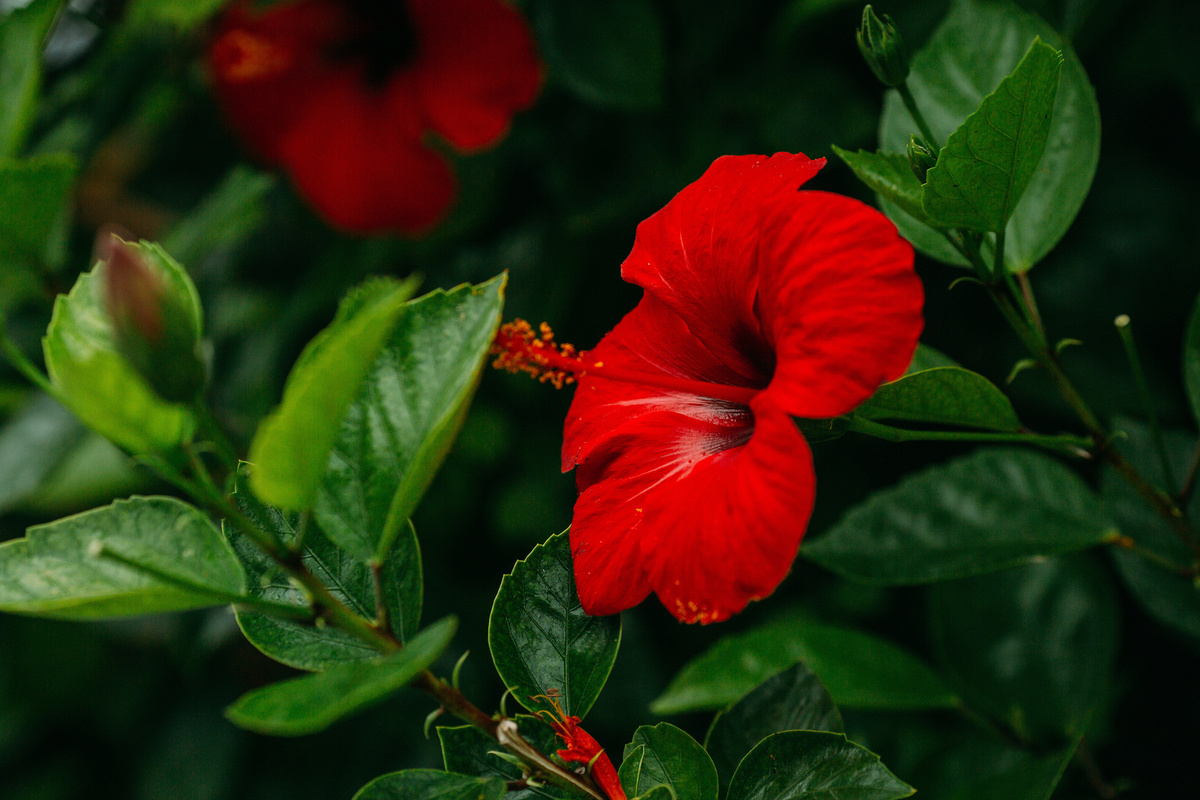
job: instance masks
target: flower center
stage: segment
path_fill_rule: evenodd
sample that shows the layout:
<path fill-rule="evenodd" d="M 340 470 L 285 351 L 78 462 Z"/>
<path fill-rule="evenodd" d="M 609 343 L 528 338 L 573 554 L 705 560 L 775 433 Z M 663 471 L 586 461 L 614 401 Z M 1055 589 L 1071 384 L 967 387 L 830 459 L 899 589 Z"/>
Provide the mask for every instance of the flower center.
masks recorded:
<path fill-rule="evenodd" d="M 586 352 L 579 352 L 570 344 L 557 345 L 549 325 L 542 323 L 536 333 L 526 320 L 517 319 L 500 327 L 491 350 L 497 357 L 492 366 L 516 373 L 525 373 L 557 388 L 570 384 L 584 375 L 670 390 L 747 406 L 759 390 L 752 387 L 737 386 L 686 379 L 664 374 L 645 373 L 607 365 L 603 362 L 589 359 Z"/>
<path fill-rule="evenodd" d="M 343 0 L 348 7 L 354 20 L 354 30 L 348 38 L 338 43 L 331 55 L 336 60 L 352 59 L 361 61 L 365 65 L 364 76 L 368 86 L 374 89 L 383 88 L 396 71 L 410 64 L 415 58 L 419 44 L 415 27 L 406 0 Z"/>

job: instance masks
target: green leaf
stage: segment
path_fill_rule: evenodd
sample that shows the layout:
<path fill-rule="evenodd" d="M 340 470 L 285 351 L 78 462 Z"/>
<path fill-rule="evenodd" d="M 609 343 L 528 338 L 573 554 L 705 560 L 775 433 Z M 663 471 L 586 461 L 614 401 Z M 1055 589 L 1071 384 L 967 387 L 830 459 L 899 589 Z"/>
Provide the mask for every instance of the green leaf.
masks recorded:
<path fill-rule="evenodd" d="M 677 798 L 691 800 L 717 800 L 719 787 L 717 771 L 709 755 L 691 736 L 677 727 L 665 722 L 652 726 L 641 726 L 636 730 L 632 741 L 625 746 L 619 773 L 621 785 L 629 797 L 640 796 L 658 786 L 668 786 Z"/>
<path fill-rule="evenodd" d="M 960 365 L 951 358 L 936 349 L 919 342 L 912 359 L 904 374 L 909 375 L 914 373 L 941 367 L 959 367 Z"/>
<path fill-rule="evenodd" d="M 1063 54 L 1064 61 L 1049 131 L 1042 157 L 1007 227 L 1005 262 L 1011 272 L 1024 271 L 1045 257 L 1070 226 L 1088 193 L 1099 156 L 1100 132 L 1099 109 L 1085 71 L 1069 44 L 1049 25 L 1010 2 L 958 0 L 925 47 L 914 56 L 908 84 L 939 142 L 944 142 L 1017 65 L 1036 36 Z M 881 205 L 897 225 L 902 235 L 926 254 L 952 264 L 967 264 L 939 233 L 923 225 L 886 199 Z M 888 92 L 878 137 L 883 151 L 904 153 L 910 137 L 917 129 L 897 92 Z"/>
<path fill-rule="evenodd" d="M 274 176 L 238 165 L 230 171 L 219 185 L 208 194 L 189 214 L 174 225 L 162 240 L 163 247 L 183 263 L 198 265 L 214 250 L 236 247 L 258 227 L 264 217 L 264 199 L 275 183 Z"/>
<path fill-rule="evenodd" d="M 1138 602 L 1148 613 L 1186 635 L 1200 639 L 1200 590 L 1192 580 L 1136 554 L 1114 547 L 1111 553 L 1120 577 Z M 1194 556 L 1171 526 L 1146 504 L 1145 500 L 1109 467 L 1101 475 L 1102 494 L 1107 507 L 1121 525 L 1122 532 L 1131 537 L 1138 546 L 1149 551 L 1165 562 L 1183 569 L 1193 562 Z M 1159 485 L 1163 485 L 1161 468 L 1149 426 L 1129 419 L 1117 419 L 1114 424 L 1126 435 L 1115 444 L 1136 470 Z M 1195 434 L 1167 429 L 1164 433 L 1164 444 L 1175 475 L 1183 476 L 1190 467 L 1197 446 Z M 1200 496 L 1193 492 L 1186 510 L 1190 519 L 1200 519 Z"/>
<path fill-rule="evenodd" d="M 134 454 L 169 450 L 189 440 L 197 422 L 186 406 L 162 400 L 118 353 L 113 327 L 106 312 L 104 280 L 105 265 L 102 261 L 91 272 L 80 275 L 70 293 L 57 297 L 47 333 L 43 340 L 43 349 L 50 380 L 63 394 L 67 405 L 87 426 Z M 144 243 L 136 247 L 173 289 L 191 298 L 195 326 L 200 324 L 199 302 L 187 272 L 156 245 Z"/>
<path fill-rule="evenodd" d="M 354 314 L 341 315 L 307 344 L 288 377 L 280 405 L 262 422 L 250 446 L 249 461 L 255 466 L 250 477 L 250 488 L 266 503 L 290 510 L 308 510 L 312 505 L 346 414 L 387 341 L 410 293 L 406 285 L 397 285 L 358 308 Z"/>
<path fill-rule="evenodd" d="M 39 393 L 11 417 L 0 433 L 0 514 L 7 513 L 37 491 L 43 481 L 80 441 L 85 432 L 72 415 L 53 399 Z"/>
<path fill-rule="evenodd" d="M 226 710 L 226 717 L 236 725 L 260 733 L 285 736 L 305 735 L 324 730 L 335 722 L 380 701 L 409 683 L 436 660 L 449 643 L 458 624 L 454 617 L 445 617 L 422 631 L 396 653 L 373 661 L 346 663 L 333 666 L 326 671 L 291 679 L 248 692 Z"/>
<path fill-rule="evenodd" d="M 318 627 L 262 614 L 244 608 L 237 611 L 238 622 L 247 639 L 264 654 L 290 666 L 310 670 L 322 670 L 344 662 L 371 660 L 379 653 L 353 635 L 331 626 Z M 301 561 L 330 591 L 334 597 L 368 620 L 376 617 L 374 583 L 370 567 L 338 550 L 311 521 L 304 535 Z M 381 577 L 392 630 L 402 643 L 417 632 L 422 608 L 422 569 L 419 545 L 411 525 L 406 522 L 404 533 L 395 540 L 391 553 L 382 562 Z M 306 595 L 253 543 L 234 533 L 229 536 L 247 571 L 252 596 L 304 608 L 308 607 Z M 251 493 L 240 491 L 235 498 L 240 509 L 261 528 L 274 532 L 281 541 L 290 544 L 297 534 L 298 515 L 287 515 L 254 499 Z"/>
<path fill-rule="evenodd" d="M 713 759 L 723 784 L 728 784 L 740 761 L 757 743 L 770 734 L 790 730 L 843 731 L 842 719 L 830 695 L 815 674 L 804 663 L 798 663 L 766 680 L 736 703 L 716 715 L 706 737 L 705 748 Z"/>
<path fill-rule="evenodd" d="M 1194 419 L 1200 422 L 1200 296 L 1198 296 L 1193 306 L 1188 323 L 1183 344 L 1183 378 L 1186 391 Z"/>
<path fill-rule="evenodd" d="M 802 554 L 846 578 L 875 585 L 906 585 L 933 582 L 995 571 L 1047 556 L 1075 551 L 1113 540 L 1118 531 L 1090 488 L 1073 472 L 1052 458 L 1033 451 L 986 447 L 970 455 L 917 473 L 850 510 L 834 527 L 802 548 Z"/>
<path fill-rule="evenodd" d="M 9 157 L 20 152 L 33 117 L 41 85 L 43 46 L 64 0 L 35 0 L 26 7 L 10 11 L 0 22 L 0 158 Z"/>
<path fill-rule="evenodd" d="M 969 693 L 975 707 L 1004 719 L 1025 737 L 1083 734 L 1085 723 L 1110 692 L 1118 643 L 1119 610 L 1115 591 L 1108 577 L 1083 555 L 1031 564 L 1007 571 L 931 587 L 929 598 L 933 642 L 941 660 Z"/>
<path fill-rule="evenodd" d="M 958 785 L 948 794 L 948 800 L 1049 800 L 1075 754 L 1077 744 L 1074 743 L 1063 752 L 1037 759 L 1022 752 L 1018 763 L 999 773 Z"/>
<path fill-rule="evenodd" d="M 849 741 L 840 733 L 808 731 L 787 731 L 773 734 L 762 741 L 742 760 L 731 782 L 727 796 L 728 800 L 839 800 L 846 797 L 855 800 L 896 800 L 912 795 L 915 790 L 895 777 L 873 753 Z"/>
<path fill-rule="evenodd" d="M 504 781 L 495 778 L 482 779 L 429 769 L 411 769 L 385 775 L 375 779 L 364 787 L 354 796 L 353 800 L 505 800 L 507 791 Z"/>
<path fill-rule="evenodd" d="M 596 105 L 632 110 L 657 106 L 661 101 L 665 72 L 665 31 L 657 7 L 646 0 L 584 0 L 567 3 L 542 0 L 531 14 L 552 78 L 560 81 L 580 98 Z"/>
<path fill-rule="evenodd" d="M 650 707 L 656 715 L 722 708 L 737 700 L 770 677 L 803 660 L 821 680 L 838 706 L 903 709 L 955 707 L 959 700 L 935 672 L 914 656 L 885 641 L 860 632 L 812 622 L 794 614 L 742 634 L 724 637 L 712 648 L 687 663 Z"/>
<path fill-rule="evenodd" d="M 1018 431 L 1021 424 L 1008 398 L 993 384 L 981 375 L 959 367 L 946 366 L 909 373 L 897 380 L 881 385 L 874 395 L 856 409 L 854 414 L 871 420 L 886 419 L 938 424 L 998 431 Z"/>
<path fill-rule="evenodd" d="M 495 754 L 502 750 L 495 740 L 473 726 L 437 727 L 445 769 L 450 771 L 481 777 L 492 777 L 515 782 L 523 777 L 520 767 Z M 548 756 L 561 746 L 549 725 L 535 717 L 521 715 L 516 718 L 522 737 L 542 753 Z M 517 790 L 506 796 L 506 800 L 532 800 L 536 798 L 549 798 L 553 800 L 564 800 L 575 795 L 552 785 Z"/>
<path fill-rule="evenodd" d="M 1063 61 L 1062 54 L 1036 37 L 1028 51 L 1016 67 L 949 138 L 934 167 L 929 171 L 922 195 L 922 206 L 927 216 L 943 226 L 993 232 L 1004 230 L 1017 204 L 1033 176 L 1046 144 Z"/>
<path fill-rule="evenodd" d="M 863 183 L 883 198 L 893 203 L 915 219 L 927 225 L 932 225 L 922 206 L 922 185 L 913 172 L 906 154 L 880 152 L 872 153 L 860 149 L 856 154 L 833 145 L 832 149 Z"/>
<path fill-rule="evenodd" d="M 615 661 L 621 637 L 620 616 L 589 616 L 584 612 L 576 592 L 568 532 L 563 532 L 536 546 L 525 560 L 517 562 L 511 573 L 503 578 L 489 618 L 488 642 L 497 671 L 515 699 L 531 711 L 554 710 L 546 697 L 556 697 L 566 715 L 583 718 L 599 696 Z"/>
<path fill-rule="evenodd" d="M 60 266 L 65 245 L 67 207 L 77 168 L 74 158 L 67 155 L 53 154 L 36 156 L 28 159 L 0 161 L 0 261 L 22 265 L 40 271 L 47 266 Z"/>
<path fill-rule="evenodd" d="M 500 321 L 506 277 L 502 275 L 478 286 L 463 285 L 448 292 L 436 291 L 405 305 L 383 349 L 341 423 L 316 500 L 314 516 L 332 540 L 360 560 L 371 560 L 389 549 L 446 456 L 466 414 Z"/>
<path fill-rule="evenodd" d="M 0 611 L 69 619 L 90 619 L 180 610 L 223 604 L 246 593 L 245 578 L 239 563 L 216 527 L 203 513 L 181 501 L 165 497 L 137 497 L 29 529 L 26 537 L 0 545 Z M 156 577 L 99 555 L 98 548 L 147 567 L 162 577 Z"/>
<path fill-rule="evenodd" d="M 225 4 L 227 0 L 133 0 L 125 12 L 126 24 L 139 27 L 151 24 L 169 25 L 180 30 L 189 30 L 207 21 Z"/>

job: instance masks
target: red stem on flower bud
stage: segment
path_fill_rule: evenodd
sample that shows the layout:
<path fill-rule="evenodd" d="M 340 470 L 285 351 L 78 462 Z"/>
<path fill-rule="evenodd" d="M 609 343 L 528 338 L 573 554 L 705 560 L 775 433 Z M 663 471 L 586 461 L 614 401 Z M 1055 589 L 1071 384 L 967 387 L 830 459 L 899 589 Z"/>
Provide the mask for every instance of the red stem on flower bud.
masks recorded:
<path fill-rule="evenodd" d="M 528 322 L 519 318 L 500 327 L 491 350 L 497 357 L 492 366 L 514 373 L 524 373 L 556 388 L 568 385 L 585 376 L 655 387 L 748 406 L 761 389 L 755 387 L 718 384 L 681 378 L 665 374 L 644 373 L 606 365 L 603 361 L 589 361 L 586 352 L 579 352 L 570 344 L 557 345 L 551 327 L 543 322 L 536 333 Z"/>

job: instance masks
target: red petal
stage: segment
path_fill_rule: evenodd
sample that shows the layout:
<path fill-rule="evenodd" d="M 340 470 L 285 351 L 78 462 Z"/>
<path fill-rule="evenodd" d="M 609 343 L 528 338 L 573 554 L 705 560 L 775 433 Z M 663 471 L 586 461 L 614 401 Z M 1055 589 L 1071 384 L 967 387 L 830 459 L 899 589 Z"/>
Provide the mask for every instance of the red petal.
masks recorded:
<path fill-rule="evenodd" d="M 798 416 L 822 420 L 847 413 L 871 395 L 880 384 L 900 376 L 909 364 L 923 325 L 921 283 L 913 269 L 913 250 L 882 213 L 852 198 L 821 192 L 798 192 L 785 207 L 773 209 L 763 227 L 758 308 L 764 332 L 775 353 L 777 366 L 768 391 L 779 406 Z"/>
<path fill-rule="evenodd" d="M 420 51 L 414 67 L 420 87 L 421 102 L 433 128 L 460 149 L 473 150 L 494 143 L 507 132 L 513 112 L 530 107 L 540 87 L 541 67 L 527 22 L 515 9 L 497 0 L 410 0 L 410 10 L 420 39 Z"/>

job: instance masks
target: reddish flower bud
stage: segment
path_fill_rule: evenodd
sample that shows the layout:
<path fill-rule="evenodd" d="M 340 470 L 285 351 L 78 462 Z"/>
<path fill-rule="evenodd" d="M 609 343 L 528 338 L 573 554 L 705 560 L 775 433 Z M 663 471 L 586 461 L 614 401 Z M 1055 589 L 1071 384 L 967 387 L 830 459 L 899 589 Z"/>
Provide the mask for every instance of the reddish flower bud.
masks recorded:
<path fill-rule="evenodd" d="M 595 739 L 582 728 L 578 717 L 565 715 L 555 697 L 541 696 L 553 706 L 554 711 L 542 711 L 539 715 L 548 722 L 565 746 L 555 752 L 564 762 L 581 764 L 585 766 L 590 776 L 610 800 L 628 800 L 620 783 L 617 771 L 604 750 Z"/>

